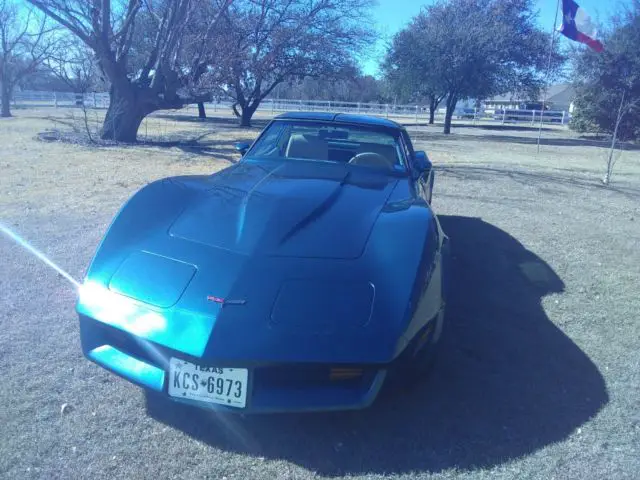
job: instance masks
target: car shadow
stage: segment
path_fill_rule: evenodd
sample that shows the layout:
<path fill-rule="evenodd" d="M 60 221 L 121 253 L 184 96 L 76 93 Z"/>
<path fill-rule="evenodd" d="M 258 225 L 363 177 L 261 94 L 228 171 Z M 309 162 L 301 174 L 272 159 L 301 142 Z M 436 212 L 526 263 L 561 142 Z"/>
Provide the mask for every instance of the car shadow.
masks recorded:
<path fill-rule="evenodd" d="M 438 361 L 430 376 L 419 380 L 412 389 L 383 393 L 370 409 L 354 412 L 257 416 L 221 415 L 175 404 L 155 395 L 147 395 L 147 411 L 152 417 L 216 448 L 262 458 L 287 460 L 324 476 L 421 472 L 437 472 L 450 468 L 469 470 L 494 466 L 533 452 L 565 438 L 596 414 L 608 401 L 606 385 L 596 366 L 575 343 L 550 321 L 541 305 L 542 296 L 564 292 L 564 283 L 547 264 L 506 232 L 477 218 L 441 215 L 441 223 L 452 244 L 452 282 L 445 329 Z"/>

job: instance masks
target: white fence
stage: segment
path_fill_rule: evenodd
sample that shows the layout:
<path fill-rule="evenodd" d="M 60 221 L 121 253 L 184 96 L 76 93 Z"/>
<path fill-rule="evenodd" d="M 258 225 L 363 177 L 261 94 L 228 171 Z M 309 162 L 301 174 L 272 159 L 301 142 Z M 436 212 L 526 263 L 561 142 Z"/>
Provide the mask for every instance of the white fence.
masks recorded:
<path fill-rule="evenodd" d="M 80 107 L 84 105 L 89 108 L 108 108 L 109 104 L 109 94 L 104 92 L 100 93 L 94 93 L 78 94 L 70 92 L 34 91 L 22 91 L 14 93 L 12 100 L 13 106 L 32 107 Z"/>
<path fill-rule="evenodd" d="M 429 120 L 429 107 L 422 105 L 406 105 L 344 102 L 330 101 L 288 100 L 267 99 L 260 105 L 259 110 L 269 110 L 273 113 L 292 111 L 301 111 L 320 112 L 325 111 L 341 113 L 361 114 L 400 118 L 409 119 L 414 119 L 416 123 L 422 123 Z M 540 122 L 542 112 L 538 110 L 528 110 L 506 109 L 495 110 L 470 108 L 458 108 L 454 111 L 453 119 L 460 120 L 487 121 L 505 123 L 525 123 L 534 124 Z M 570 118 L 569 112 L 563 111 L 555 111 L 545 110 L 542 116 L 542 123 L 548 123 L 567 124 Z M 443 121 L 447 110 L 439 108 L 435 115 L 436 121 Z"/>
<path fill-rule="evenodd" d="M 406 105 L 332 101 L 326 100 L 285 100 L 272 98 L 263 100 L 258 108 L 258 112 L 275 114 L 289 111 L 328 112 L 374 115 L 397 119 L 405 123 L 427 123 L 429 118 L 429 107 L 424 105 Z M 67 92 L 35 91 L 15 92 L 12 102 L 15 106 L 30 107 L 81 107 L 105 109 L 109 106 L 109 93 L 94 93 L 78 94 Z M 457 108 L 452 118 L 459 120 L 481 121 L 502 123 L 535 124 L 540 122 L 541 110 L 519 110 L 515 109 L 499 110 L 490 110 L 466 108 Z M 566 125 L 571 117 L 567 111 L 553 111 L 545 110 L 542 116 L 542 122 Z M 205 104 L 208 112 L 231 111 L 232 102 L 225 99 Z M 435 114 L 436 121 L 444 121 L 445 109 L 441 108 Z M 186 107 L 190 110 L 194 107 Z"/>

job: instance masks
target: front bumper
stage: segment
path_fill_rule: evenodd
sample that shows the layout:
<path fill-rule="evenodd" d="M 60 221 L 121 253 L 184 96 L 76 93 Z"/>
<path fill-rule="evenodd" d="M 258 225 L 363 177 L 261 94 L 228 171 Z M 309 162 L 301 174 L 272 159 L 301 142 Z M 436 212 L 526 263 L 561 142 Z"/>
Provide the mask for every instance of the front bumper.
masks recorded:
<path fill-rule="evenodd" d="M 82 349 L 85 356 L 102 367 L 140 386 L 161 393 L 171 400 L 205 409 L 241 413 L 261 413 L 344 410 L 365 408 L 372 404 L 384 383 L 387 371 L 385 366 L 294 364 L 255 364 L 248 362 L 244 365 L 225 365 L 218 362 L 214 365 L 200 358 L 196 358 L 167 348 L 80 314 L 80 328 Z M 212 366 L 247 368 L 249 372 L 247 401 L 245 408 L 237 408 L 168 396 L 169 362 L 170 357 L 177 357 L 196 364 Z M 331 379 L 329 373 L 330 369 L 336 367 L 362 367 L 363 374 L 357 378 L 343 379 Z"/>

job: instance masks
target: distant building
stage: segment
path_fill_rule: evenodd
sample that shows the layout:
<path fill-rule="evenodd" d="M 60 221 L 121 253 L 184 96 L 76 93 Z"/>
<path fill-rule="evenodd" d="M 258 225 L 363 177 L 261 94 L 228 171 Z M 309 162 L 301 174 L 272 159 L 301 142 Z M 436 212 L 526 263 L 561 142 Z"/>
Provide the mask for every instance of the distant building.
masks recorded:
<path fill-rule="evenodd" d="M 493 97 L 484 102 L 486 110 L 507 109 L 539 109 L 543 101 L 544 92 L 541 92 L 539 97 L 535 99 L 519 97 L 517 93 L 509 93 Z M 545 105 L 548 110 L 565 111 L 571 111 L 573 101 L 575 97 L 575 91 L 570 83 L 552 85 L 548 87 Z"/>

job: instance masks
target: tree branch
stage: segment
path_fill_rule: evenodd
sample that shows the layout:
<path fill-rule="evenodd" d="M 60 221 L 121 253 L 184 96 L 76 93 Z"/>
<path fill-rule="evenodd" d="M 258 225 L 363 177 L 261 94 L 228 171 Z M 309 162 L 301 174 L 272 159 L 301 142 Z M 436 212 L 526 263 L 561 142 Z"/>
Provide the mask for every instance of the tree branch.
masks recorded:
<path fill-rule="evenodd" d="M 63 17 L 55 12 L 47 6 L 45 1 L 39 0 L 26 0 L 47 15 L 71 31 L 75 35 L 79 37 L 84 43 L 93 48 L 96 45 L 91 36 L 91 33 L 87 31 L 82 27 L 80 22 L 74 17 L 70 17 L 70 19 L 63 18 Z"/>
<path fill-rule="evenodd" d="M 105 43 L 109 41 L 110 32 L 111 28 L 111 0 L 102 0 L 102 6 L 101 11 L 102 15 L 101 22 L 101 34 L 102 38 Z"/>
<path fill-rule="evenodd" d="M 122 24 L 118 30 L 114 32 L 113 37 L 115 41 L 121 37 L 126 37 L 131 26 L 141 6 L 141 0 L 129 0 L 126 13 Z"/>

